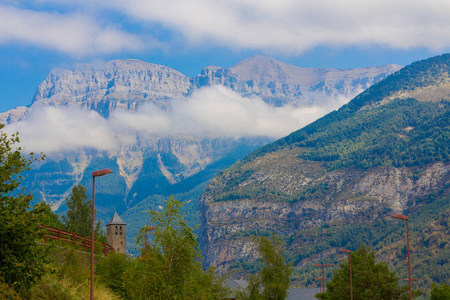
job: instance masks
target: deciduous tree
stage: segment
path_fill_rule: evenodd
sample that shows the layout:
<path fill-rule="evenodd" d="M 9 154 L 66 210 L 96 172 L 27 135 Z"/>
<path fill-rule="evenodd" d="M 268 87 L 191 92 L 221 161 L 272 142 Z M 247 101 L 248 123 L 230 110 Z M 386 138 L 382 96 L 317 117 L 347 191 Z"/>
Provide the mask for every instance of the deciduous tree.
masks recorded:
<path fill-rule="evenodd" d="M 185 219 L 181 208 L 183 204 L 170 196 L 163 211 L 149 211 L 150 223 L 157 228 L 151 232 L 153 239 L 148 248 L 147 263 L 143 258 L 135 261 L 131 268 L 124 275 L 124 280 L 127 296 L 131 299 L 224 299 L 229 290 L 223 286 L 223 278 L 216 276 L 212 268 L 204 272 L 200 263 L 201 255 L 200 249 L 194 233 L 194 228 L 190 227 Z M 140 232 L 138 243 L 142 243 L 146 228 L 145 226 Z"/>
<path fill-rule="evenodd" d="M 259 299 L 281 300 L 287 298 L 290 282 L 290 277 L 292 273 L 292 265 L 285 262 L 285 259 L 283 255 L 283 245 L 281 240 L 273 234 L 271 239 L 262 236 L 256 238 L 260 255 L 260 260 L 263 264 L 261 271 L 255 275 L 250 275 L 249 284 L 246 291 L 240 295 L 241 298 L 254 300 Z"/>
<path fill-rule="evenodd" d="M 44 274 L 43 260 L 41 256 L 41 250 L 36 242 L 38 229 L 38 223 L 35 215 L 29 212 L 32 196 L 19 187 L 23 178 L 22 173 L 30 169 L 32 162 L 43 157 L 35 157 L 32 153 L 28 156 L 22 155 L 22 149 L 18 146 L 19 140 L 18 133 L 12 134 L 9 138 L 6 133 L 0 132 L 0 276 L 5 283 L 12 287 L 17 291 L 23 291 L 28 289 L 38 278 Z M 0 129 L 4 127 L 0 124 Z"/>
<path fill-rule="evenodd" d="M 357 251 L 351 253 L 353 299 L 366 300 L 371 300 L 375 299 L 384 300 L 405 300 L 409 299 L 408 285 L 401 286 L 395 272 L 389 270 L 387 264 L 383 262 L 375 263 L 374 251 L 368 248 L 363 244 Z M 326 300 L 346 300 L 350 299 L 350 273 L 349 262 L 346 260 L 340 263 L 339 268 L 335 270 L 331 281 L 326 284 L 326 292 L 314 295 L 316 298 Z M 421 291 L 414 291 L 414 297 L 421 295 Z"/>

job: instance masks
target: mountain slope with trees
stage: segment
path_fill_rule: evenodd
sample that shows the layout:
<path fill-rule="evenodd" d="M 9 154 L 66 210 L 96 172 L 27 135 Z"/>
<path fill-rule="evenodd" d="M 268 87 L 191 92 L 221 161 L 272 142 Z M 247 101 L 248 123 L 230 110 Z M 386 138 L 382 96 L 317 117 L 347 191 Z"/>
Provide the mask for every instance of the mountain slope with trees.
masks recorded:
<path fill-rule="evenodd" d="M 200 201 L 202 246 L 206 256 L 206 263 L 215 266 L 223 273 L 231 271 L 238 278 L 255 267 L 246 260 L 253 255 L 255 246 L 249 237 L 255 234 L 269 235 L 272 231 L 285 238 L 290 259 L 294 266 L 294 284 L 305 286 L 315 285 L 313 278 L 319 274 L 311 264 L 318 262 L 338 262 L 345 257 L 339 251 L 340 247 L 356 250 L 363 242 L 376 250 L 376 259 L 385 261 L 405 278 L 405 255 L 406 241 L 404 225 L 392 220 L 392 214 L 397 213 L 409 214 L 412 246 L 413 275 L 419 278 L 418 285 L 430 290 L 432 282 L 449 282 L 450 275 L 439 268 L 449 265 L 450 259 L 448 212 L 449 192 L 450 102 L 450 54 L 445 54 L 409 65 L 369 88 L 340 109 L 293 133 L 248 155 L 214 178 L 208 186 Z"/>

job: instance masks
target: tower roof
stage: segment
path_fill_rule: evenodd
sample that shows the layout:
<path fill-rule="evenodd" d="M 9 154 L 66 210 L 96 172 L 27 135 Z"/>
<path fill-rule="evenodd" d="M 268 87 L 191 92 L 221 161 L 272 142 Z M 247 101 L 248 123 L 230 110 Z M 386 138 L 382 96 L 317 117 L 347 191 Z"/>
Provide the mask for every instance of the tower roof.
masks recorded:
<path fill-rule="evenodd" d="M 115 212 L 113 217 L 109 223 L 107 224 L 106 225 L 106 226 L 111 225 L 127 225 L 126 223 L 122 221 L 122 220 L 117 213 L 118 212 Z"/>

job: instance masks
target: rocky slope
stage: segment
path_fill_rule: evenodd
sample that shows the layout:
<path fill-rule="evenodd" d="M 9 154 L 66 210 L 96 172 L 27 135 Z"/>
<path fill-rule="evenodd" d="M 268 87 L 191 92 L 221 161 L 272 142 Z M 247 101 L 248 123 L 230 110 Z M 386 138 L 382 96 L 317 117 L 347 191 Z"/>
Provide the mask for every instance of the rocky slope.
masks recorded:
<path fill-rule="evenodd" d="M 254 56 L 228 69 L 213 67 L 205 68 L 200 75 L 190 78 L 168 67 L 135 60 L 118 60 L 96 64 L 80 64 L 71 69 L 54 69 L 38 88 L 30 106 L 15 109 L 0 115 L 0 123 L 11 123 L 26 119 L 30 112 L 36 109 L 49 106 L 62 107 L 81 107 L 97 112 L 106 119 L 116 110 L 135 112 L 145 103 L 150 103 L 165 110 L 171 99 L 187 96 L 202 87 L 219 84 L 230 88 L 244 96 L 258 96 L 268 103 L 280 106 L 287 104 L 296 106 L 315 105 L 322 106 L 334 104 L 333 109 L 342 103 L 341 98 L 348 99 L 401 67 L 395 65 L 351 70 L 319 69 L 304 69 L 261 56 Z M 227 139 L 216 137 L 207 138 L 184 136 L 146 136 L 137 138 L 134 144 L 121 145 L 113 151 L 99 151 L 87 148 L 63 152 L 47 153 L 47 159 L 27 177 L 26 184 L 34 192 L 36 201 L 45 200 L 63 209 L 64 198 L 76 182 L 90 186 L 90 171 L 109 165 L 115 173 L 108 178 L 115 184 L 104 191 L 101 185 L 98 190 L 99 213 L 107 220 L 111 211 L 123 212 L 153 194 L 159 194 L 169 187 L 194 175 L 238 149 L 253 150 L 271 141 L 264 138 Z M 245 153 L 239 150 L 235 159 L 242 157 Z"/>
<path fill-rule="evenodd" d="M 347 70 L 302 68 L 291 65 L 263 56 L 255 55 L 228 69 L 214 66 L 205 68 L 195 77 L 187 77 L 175 70 L 167 67 L 137 60 L 116 60 L 100 64 L 78 64 L 72 69 L 54 69 L 39 86 L 29 108 L 16 109 L 0 114 L 0 123 L 8 123 L 23 119 L 29 110 L 41 106 L 69 106 L 76 105 L 96 111 L 107 118 L 113 110 L 137 111 L 143 103 L 150 102 L 160 107 L 165 107 L 169 99 L 184 96 L 201 87 L 213 85 L 222 85 L 230 88 L 244 96 L 256 95 L 269 103 L 279 106 L 290 104 L 297 106 L 320 105 L 335 99 L 340 96 L 349 99 L 381 79 L 401 68 L 400 66 L 392 65 Z"/>
<path fill-rule="evenodd" d="M 294 281 L 300 285 L 312 285 L 314 276 L 313 262 L 336 262 L 345 257 L 338 254 L 340 246 L 355 250 L 363 242 L 375 247 L 391 262 L 401 257 L 400 243 L 390 244 L 402 231 L 391 221 L 393 213 L 401 213 L 417 217 L 416 226 L 425 222 L 421 213 L 439 201 L 446 203 L 450 192 L 450 109 L 450 97 L 447 86 L 450 68 L 450 54 L 412 64 L 374 85 L 337 111 L 333 112 L 300 130 L 252 153 L 214 178 L 207 187 L 200 202 L 202 246 L 207 265 L 215 266 L 219 272 L 238 278 L 255 267 L 247 261 L 255 259 L 255 246 L 251 236 L 273 232 L 283 237 L 286 242 L 288 260 L 294 264 Z M 449 210 L 446 205 L 435 217 L 444 222 Z M 436 249 L 437 253 L 450 250 L 450 245 L 444 243 Z M 385 252 L 388 247 L 398 249 L 389 257 Z"/>

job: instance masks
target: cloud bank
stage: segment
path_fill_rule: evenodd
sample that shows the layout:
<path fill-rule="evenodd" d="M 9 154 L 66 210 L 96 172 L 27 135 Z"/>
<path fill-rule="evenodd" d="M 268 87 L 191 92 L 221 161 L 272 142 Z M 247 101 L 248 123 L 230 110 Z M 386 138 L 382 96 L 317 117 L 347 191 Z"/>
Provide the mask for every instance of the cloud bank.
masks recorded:
<path fill-rule="evenodd" d="M 86 55 L 104 54 L 118 52 L 124 50 L 136 51 L 142 47 L 142 38 L 118 29 L 111 25 L 106 26 L 98 22 L 91 16 L 78 12 L 64 13 L 36 11 L 25 9 L 21 9 L 11 6 L 0 4 L 0 44 L 17 43 L 29 44 L 77 56 Z"/>
<path fill-rule="evenodd" d="M 450 46 L 450 19 L 448 15 L 450 8 L 450 1 L 444 0 L 427 1 L 417 0 L 386 0 L 368 1 L 346 0 L 337 1 L 333 0 L 312 1 L 308 0 L 208 0 L 128 0 L 66 0 L 63 5 L 54 0 L 31 1 L 31 3 L 46 3 L 47 11 L 10 5 L 0 5 L 0 42 L 17 41 L 52 48 L 67 53 L 85 54 L 108 53 L 124 50 L 139 50 L 159 47 L 167 42 L 169 46 L 189 44 L 195 46 L 210 44 L 224 46 L 234 49 L 267 50 L 285 51 L 298 54 L 318 46 L 330 46 L 334 47 L 379 45 L 397 49 L 407 49 L 417 47 L 422 47 L 433 50 L 440 50 Z M 161 30 L 167 33 L 159 36 Z M 55 13 L 61 6 L 60 13 Z M 149 36 L 154 39 L 149 42 Z"/>
<path fill-rule="evenodd" d="M 274 107 L 269 105 L 259 98 L 255 97 L 249 98 L 243 97 L 231 90 L 222 86 L 203 87 L 188 97 L 175 99 L 170 102 L 169 109 L 163 110 L 152 104 L 147 104 L 141 107 L 137 112 L 115 111 L 110 115 L 109 119 L 105 119 L 95 112 L 86 110 L 76 107 L 44 107 L 32 109 L 26 120 L 8 125 L 5 129 L 9 133 L 19 131 L 23 148 L 27 151 L 50 153 L 55 151 L 74 150 L 81 148 L 90 148 L 114 152 L 121 147 L 135 143 L 138 136 L 140 141 L 157 137 L 210 137 L 232 138 L 264 136 L 274 138 L 280 138 L 308 124 L 348 101 L 343 98 L 335 99 L 325 107 L 294 107 L 290 106 Z"/>

